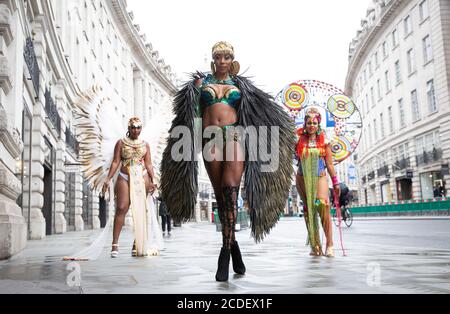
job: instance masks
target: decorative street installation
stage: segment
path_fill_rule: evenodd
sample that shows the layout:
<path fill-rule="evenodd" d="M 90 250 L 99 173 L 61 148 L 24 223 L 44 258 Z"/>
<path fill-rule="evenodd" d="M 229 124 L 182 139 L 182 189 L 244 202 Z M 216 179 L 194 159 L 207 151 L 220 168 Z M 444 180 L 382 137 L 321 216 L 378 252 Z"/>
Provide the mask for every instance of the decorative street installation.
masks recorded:
<path fill-rule="evenodd" d="M 345 160 L 355 151 L 359 144 L 361 139 L 363 122 L 361 114 L 356 105 L 342 90 L 330 84 L 315 80 L 301 80 L 288 85 L 277 95 L 276 99 L 286 110 L 294 120 L 297 128 L 302 128 L 306 110 L 312 107 L 316 107 L 326 119 L 322 120 L 322 129 L 325 130 L 327 139 L 330 141 L 333 154 L 334 163 L 337 165 Z"/>

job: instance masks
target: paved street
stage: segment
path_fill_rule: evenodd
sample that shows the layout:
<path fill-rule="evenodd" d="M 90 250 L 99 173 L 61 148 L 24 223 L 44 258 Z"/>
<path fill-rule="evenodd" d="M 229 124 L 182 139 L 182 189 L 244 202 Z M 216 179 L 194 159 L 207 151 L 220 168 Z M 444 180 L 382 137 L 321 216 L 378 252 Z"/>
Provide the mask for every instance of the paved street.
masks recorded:
<path fill-rule="evenodd" d="M 42 241 L 31 241 L 23 252 L 8 261 L 0 262 L 0 293 L 79 293 L 198 294 L 202 293 L 228 294 L 369 293 L 450 293 L 450 220 L 444 218 L 428 219 L 373 219 L 355 220 L 353 227 L 349 229 L 344 228 L 344 244 L 348 253 L 347 257 L 342 257 L 342 252 L 338 250 L 336 259 L 311 258 L 305 245 L 306 231 L 302 220 L 295 218 L 283 219 L 264 243 L 257 245 L 249 238 L 249 231 L 240 231 L 238 235 L 248 272 L 245 276 L 234 276 L 230 273 L 230 283 L 216 283 L 214 279 L 221 237 L 212 224 L 187 224 L 173 230 L 171 238 L 165 238 L 165 249 L 159 257 L 134 259 L 129 254 L 132 242 L 130 230 L 125 230 L 121 242 L 121 256 L 113 261 L 109 256 L 110 247 L 106 245 L 103 253 L 97 261 L 79 262 L 81 274 L 81 287 L 69 287 L 65 281 L 74 273 L 66 268 L 71 263 L 62 261 L 62 257 L 73 254 L 93 242 L 101 231 L 89 231 L 50 237 Z M 336 248 L 340 247 L 338 234 L 335 229 Z"/>

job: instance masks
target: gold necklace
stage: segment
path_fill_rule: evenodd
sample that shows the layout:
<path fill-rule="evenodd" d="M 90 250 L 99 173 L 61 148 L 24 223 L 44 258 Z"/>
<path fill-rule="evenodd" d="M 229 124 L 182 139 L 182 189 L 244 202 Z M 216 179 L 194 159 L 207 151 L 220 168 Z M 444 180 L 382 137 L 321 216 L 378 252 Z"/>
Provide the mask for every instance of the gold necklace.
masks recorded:
<path fill-rule="evenodd" d="M 128 137 L 127 136 L 124 140 L 124 141 L 127 145 L 134 146 L 141 146 L 144 142 L 138 138 L 139 139 L 134 140 Z"/>

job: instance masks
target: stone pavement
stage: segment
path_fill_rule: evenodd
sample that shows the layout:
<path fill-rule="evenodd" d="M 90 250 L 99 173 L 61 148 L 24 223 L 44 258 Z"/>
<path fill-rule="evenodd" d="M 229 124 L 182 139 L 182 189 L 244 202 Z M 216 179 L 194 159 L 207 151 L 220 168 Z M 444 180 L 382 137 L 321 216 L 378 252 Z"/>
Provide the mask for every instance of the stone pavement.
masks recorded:
<path fill-rule="evenodd" d="M 211 224 L 187 224 L 173 230 L 171 237 L 165 237 L 165 248 L 158 257 L 142 258 L 135 259 L 130 256 L 132 233 L 125 228 L 121 240 L 120 257 L 113 260 L 109 256 L 111 237 L 109 236 L 102 255 L 95 261 L 73 263 L 61 261 L 64 256 L 71 255 L 92 243 L 101 231 L 89 231 L 53 236 L 41 241 L 30 241 L 24 251 L 10 260 L 0 262 L 0 293 L 6 294 L 29 293 L 37 294 L 48 293 L 164 294 L 290 294 L 313 293 L 368 293 L 372 294 L 395 293 L 450 293 L 450 219 L 355 220 L 351 229 L 344 228 L 344 242 L 348 257 L 342 257 L 342 251 L 337 250 L 335 259 L 308 257 L 309 249 L 305 246 L 306 232 L 303 221 L 297 218 L 287 218 L 282 220 L 262 244 L 255 244 L 250 238 L 249 230 L 241 231 L 237 235 L 248 271 L 245 276 L 234 276 L 230 265 L 230 279 L 228 283 L 217 283 L 214 279 L 221 240 L 221 236 Z M 339 236 L 335 228 L 335 248 L 339 248 Z M 80 278 L 81 287 L 69 287 Z"/>

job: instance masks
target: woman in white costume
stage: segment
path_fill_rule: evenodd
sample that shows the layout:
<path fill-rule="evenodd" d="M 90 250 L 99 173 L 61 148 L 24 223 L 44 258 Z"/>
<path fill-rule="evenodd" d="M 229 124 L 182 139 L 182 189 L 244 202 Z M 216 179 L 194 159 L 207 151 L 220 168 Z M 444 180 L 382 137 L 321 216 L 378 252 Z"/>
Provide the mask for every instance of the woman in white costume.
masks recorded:
<path fill-rule="evenodd" d="M 118 257 L 118 240 L 128 212 L 131 208 L 135 235 L 135 241 L 132 251 L 132 256 L 147 256 L 147 194 L 153 194 L 157 186 L 153 183 L 154 177 L 150 147 L 144 140 L 139 139 L 143 126 L 139 118 L 130 118 L 128 129 L 127 137 L 118 141 L 115 147 L 113 159 L 108 176 L 103 187 L 103 193 L 109 189 L 110 183 L 120 166 L 120 170 L 115 189 L 116 201 L 116 212 L 114 221 L 113 236 L 113 240 L 111 256 Z"/>
<path fill-rule="evenodd" d="M 127 136 L 123 137 L 123 129 L 122 122 L 108 97 L 104 97 L 104 93 L 101 88 L 95 86 L 81 95 L 75 109 L 77 134 L 79 145 L 79 159 L 82 166 L 84 178 L 95 192 L 102 191 L 105 199 L 109 199 L 110 186 L 113 178 L 116 182 L 114 191 L 116 208 L 114 223 L 111 257 L 118 257 L 119 251 L 119 237 L 127 214 L 130 209 L 133 219 L 134 241 L 132 255 L 139 257 L 153 255 L 159 255 L 159 251 L 163 248 L 162 232 L 158 222 L 153 194 L 157 187 L 156 183 L 160 174 L 154 172 L 151 152 L 156 150 L 161 138 L 165 138 L 168 128 L 164 123 L 168 117 L 155 115 L 147 124 L 145 128 L 139 118 L 133 118 L 129 119 Z M 98 250 L 101 242 L 89 251 Z M 115 180 L 116 174 L 120 168 L 119 174 Z M 157 159 L 154 166 L 158 166 Z"/>

